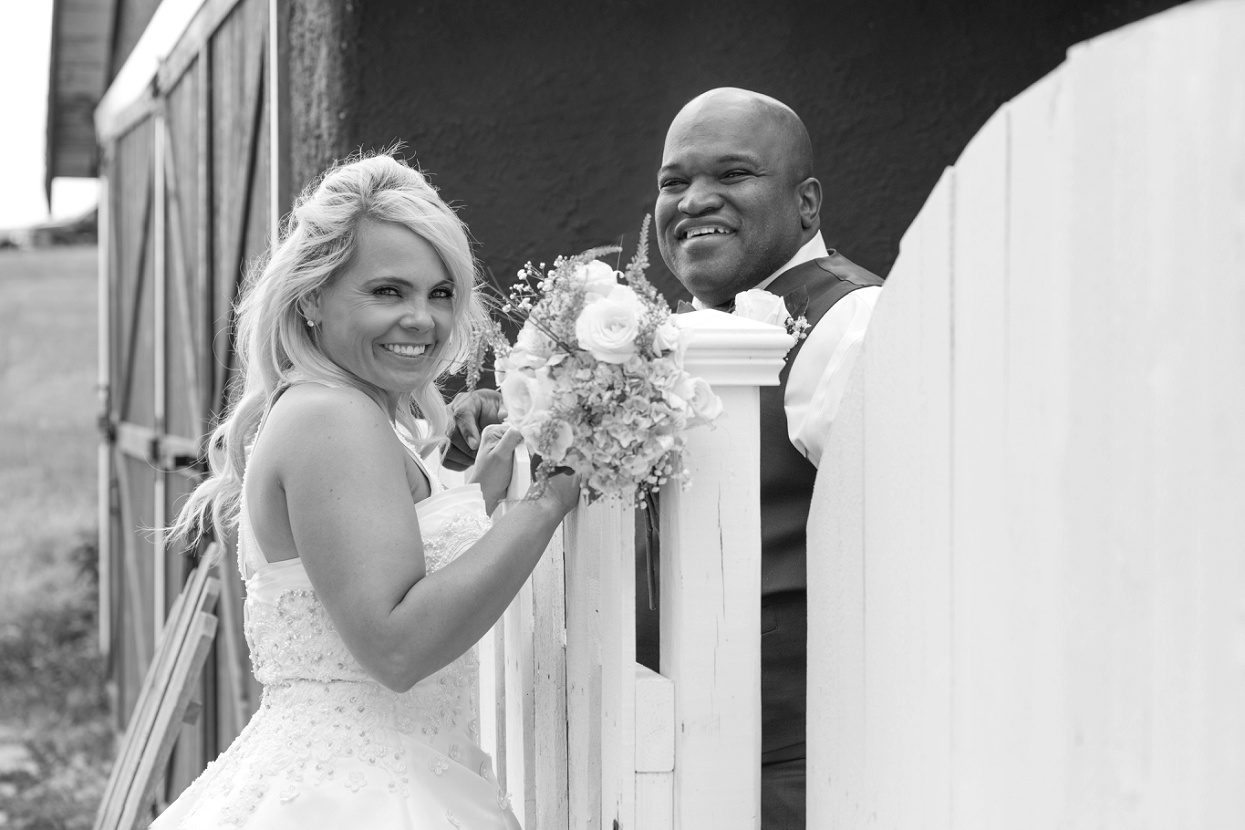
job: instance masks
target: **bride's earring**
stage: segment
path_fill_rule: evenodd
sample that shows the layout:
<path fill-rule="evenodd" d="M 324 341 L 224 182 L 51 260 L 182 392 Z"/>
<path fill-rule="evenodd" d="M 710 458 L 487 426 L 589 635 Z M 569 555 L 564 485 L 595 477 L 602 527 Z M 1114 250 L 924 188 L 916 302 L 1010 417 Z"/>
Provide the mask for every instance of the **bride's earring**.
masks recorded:
<path fill-rule="evenodd" d="M 314 328 L 316 324 L 311 320 L 309 318 L 306 322 L 307 327 L 310 328 Z"/>

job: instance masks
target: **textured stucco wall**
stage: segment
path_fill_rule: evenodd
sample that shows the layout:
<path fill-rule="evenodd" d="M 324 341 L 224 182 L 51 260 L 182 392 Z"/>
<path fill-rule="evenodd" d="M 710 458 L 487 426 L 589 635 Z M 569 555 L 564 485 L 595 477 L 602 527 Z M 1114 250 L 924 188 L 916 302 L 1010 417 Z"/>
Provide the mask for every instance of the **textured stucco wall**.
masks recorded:
<path fill-rule="evenodd" d="M 626 237 L 629 251 L 643 214 L 651 209 L 665 128 L 684 101 L 710 87 L 733 84 L 772 94 L 793 106 L 810 127 L 826 197 L 821 216 L 828 242 L 861 264 L 885 275 L 896 255 L 899 240 L 940 174 L 995 109 L 1059 64 L 1070 45 L 1174 4 L 1169 0 L 1054 0 L 1026 4 L 855 0 L 837 3 L 794 0 L 676 4 L 654 0 L 611 0 L 504 4 L 479 0 L 441 0 L 417 4 L 405 0 L 295 1 L 291 38 L 297 64 L 307 76 L 293 80 L 295 184 L 335 157 L 360 146 L 379 147 L 400 138 L 449 199 L 462 203 L 485 265 L 505 282 L 527 259 L 543 259 Z M 671 297 L 678 292 L 656 256 L 651 275 Z"/>

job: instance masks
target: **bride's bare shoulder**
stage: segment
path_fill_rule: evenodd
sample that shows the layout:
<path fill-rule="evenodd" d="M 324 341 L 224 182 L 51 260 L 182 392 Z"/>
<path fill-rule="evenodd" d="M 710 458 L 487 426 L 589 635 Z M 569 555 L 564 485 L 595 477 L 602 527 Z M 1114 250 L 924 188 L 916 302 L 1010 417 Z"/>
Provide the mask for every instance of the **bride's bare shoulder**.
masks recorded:
<path fill-rule="evenodd" d="M 374 400 L 361 390 L 349 386 L 332 387 L 314 383 L 304 383 L 293 386 L 283 394 L 273 406 L 262 436 L 277 455 L 295 454 L 299 458 L 328 456 L 342 458 L 357 456 L 364 458 L 379 449 L 389 453 L 396 439 L 385 413 Z"/>

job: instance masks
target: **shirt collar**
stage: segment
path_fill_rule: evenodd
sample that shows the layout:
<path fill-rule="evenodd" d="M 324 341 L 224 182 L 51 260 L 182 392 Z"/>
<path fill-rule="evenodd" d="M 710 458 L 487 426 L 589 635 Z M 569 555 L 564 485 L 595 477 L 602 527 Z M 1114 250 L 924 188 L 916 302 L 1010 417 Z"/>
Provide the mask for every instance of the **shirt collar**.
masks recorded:
<path fill-rule="evenodd" d="M 822 235 L 820 230 L 798 250 L 794 256 L 767 278 L 753 288 L 764 289 L 783 273 L 797 266 L 822 257 L 828 256 L 828 251 Z M 695 309 L 703 309 L 708 307 L 697 298 L 693 297 L 692 304 Z"/>

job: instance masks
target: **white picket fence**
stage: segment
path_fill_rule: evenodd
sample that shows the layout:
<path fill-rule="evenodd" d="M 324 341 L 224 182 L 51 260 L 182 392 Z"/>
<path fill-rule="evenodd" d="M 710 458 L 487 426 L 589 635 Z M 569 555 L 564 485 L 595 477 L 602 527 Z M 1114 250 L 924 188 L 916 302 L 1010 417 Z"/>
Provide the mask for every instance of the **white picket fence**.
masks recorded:
<path fill-rule="evenodd" d="M 1245 2 L 1194 2 L 1074 48 L 1064 65 L 996 113 L 940 181 L 902 243 L 821 466 L 810 524 L 809 826 L 815 828 L 1245 828 L 1245 243 Z"/>
<path fill-rule="evenodd" d="M 725 407 L 714 427 L 689 430 L 684 464 L 693 480 L 689 489 L 668 488 L 661 493 L 661 675 L 640 666 L 635 659 L 634 519 L 632 510 L 607 501 L 574 510 L 522 592 L 481 645 L 481 736 L 526 830 L 718 828 L 752 830 L 759 826 L 760 686 L 760 631 L 759 386 L 775 384 L 791 339 L 782 329 L 710 311 L 678 315 L 678 324 L 695 332 L 684 363 L 689 371 L 711 382 Z M 525 491 L 526 479 L 519 471 L 511 492 Z"/>

